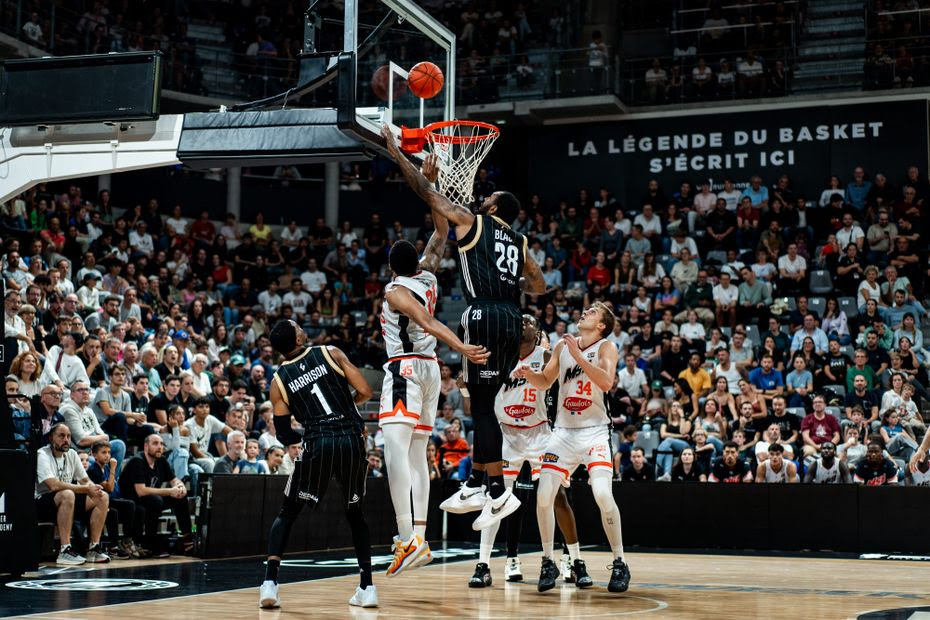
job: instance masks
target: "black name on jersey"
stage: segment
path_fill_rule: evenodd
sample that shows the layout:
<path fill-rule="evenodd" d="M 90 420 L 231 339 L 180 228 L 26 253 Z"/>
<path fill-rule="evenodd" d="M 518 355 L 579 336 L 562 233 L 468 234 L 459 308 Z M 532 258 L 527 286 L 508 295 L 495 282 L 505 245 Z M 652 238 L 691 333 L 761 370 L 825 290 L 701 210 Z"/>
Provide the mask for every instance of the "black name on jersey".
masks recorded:
<path fill-rule="evenodd" d="M 299 389 L 304 387 L 315 381 L 321 377 L 330 373 L 326 364 L 319 364 L 319 365 L 291 380 L 287 385 L 288 389 L 292 392 L 297 392 Z"/>
<path fill-rule="evenodd" d="M 506 241 L 510 243 L 514 243 L 514 237 L 510 234 L 508 230 L 499 228 L 494 228 L 494 239 L 497 240 Z"/>
<path fill-rule="evenodd" d="M 576 365 L 566 369 L 566 370 L 563 376 L 563 383 L 566 383 L 575 378 L 583 374 L 583 370 L 581 369 L 580 365 Z"/>

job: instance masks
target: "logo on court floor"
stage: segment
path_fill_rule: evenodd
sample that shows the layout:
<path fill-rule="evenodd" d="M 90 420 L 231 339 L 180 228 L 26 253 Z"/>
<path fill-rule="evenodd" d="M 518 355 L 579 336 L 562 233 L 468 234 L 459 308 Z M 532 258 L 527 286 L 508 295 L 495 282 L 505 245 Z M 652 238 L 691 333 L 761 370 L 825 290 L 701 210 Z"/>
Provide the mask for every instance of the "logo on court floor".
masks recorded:
<path fill-rule="evenodd" d="M 178 583 L 160 580 L 136 579 L 103 579 L 86 578 L 82 579 L 43 579 L 11 582 L 6 584 L 8 587 L 20 589 L 62 591 L 136 591 L 165 589 L 177 587 Z"/>

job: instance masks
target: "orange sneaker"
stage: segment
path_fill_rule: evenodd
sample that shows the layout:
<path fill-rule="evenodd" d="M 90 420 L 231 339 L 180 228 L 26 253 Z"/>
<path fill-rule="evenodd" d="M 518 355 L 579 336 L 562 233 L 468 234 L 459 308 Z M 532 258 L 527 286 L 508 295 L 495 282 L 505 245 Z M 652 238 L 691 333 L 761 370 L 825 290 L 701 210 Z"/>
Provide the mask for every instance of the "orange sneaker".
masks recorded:
<path fill-rule="evenodd" d="M 415 533 L 406 541 L 402 541 L 398 535 L 393 538 L 394 543 L 392 547 L 393 557 L 392 563 L 387 570 L 387 577 L 395 576 L 407 568 L 411 568 L 414 564 L 421 556 L 430 554 L 428 544 L 418 535 Z"/>

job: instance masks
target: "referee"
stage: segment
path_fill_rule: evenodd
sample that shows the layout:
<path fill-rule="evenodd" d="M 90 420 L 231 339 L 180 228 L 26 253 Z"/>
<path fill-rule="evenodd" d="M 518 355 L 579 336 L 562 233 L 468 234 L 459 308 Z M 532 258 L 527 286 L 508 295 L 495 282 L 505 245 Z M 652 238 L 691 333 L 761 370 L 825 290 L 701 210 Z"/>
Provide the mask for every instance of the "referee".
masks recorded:
<path fill-rule="evenodd" d="M 274 375 L 270 391 L 275 427 L 282 442 L 289 445 L 300 440 L 291 429 L 292 414 L 304 428 L 303 451 L 287 481 L 283 505 L 271 528 L 266 573 L 260 592 L 260 608 L 271 608 L 280 606 L 278 591 L 278 569 L 291 529 L 305 501 L 314 509 L 322 499 L 331 478 L 336 477 L 342 487 L 346 516 L 352 531 L 352 537 L 360 572 L 360 584 L 349 603 L 361 607 L 378 607 L 377 592 L 372 582 L 371 555 L 369 531 L 361 510 L 367 471 L 366 452 L 362 435 L 364 424 L 356 406 L 370 399 L 372 391 L 365 379 L 339 348 L 324 346 L 305 347 L 307 335 L 293 320 L 277 322 L 270 334 L 272 347 L 287 359 Z M 349 387 L 356 390 L 354 399 Z"/>

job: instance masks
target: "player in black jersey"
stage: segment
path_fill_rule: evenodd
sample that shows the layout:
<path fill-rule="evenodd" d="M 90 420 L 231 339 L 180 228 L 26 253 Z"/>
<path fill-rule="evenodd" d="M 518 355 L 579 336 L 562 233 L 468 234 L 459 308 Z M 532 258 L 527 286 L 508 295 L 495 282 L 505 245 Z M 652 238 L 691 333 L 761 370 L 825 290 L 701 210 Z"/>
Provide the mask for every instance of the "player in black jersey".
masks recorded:
<path fill-rule="evenodd" d="M 469 305 L 462 317 L 460 331 L 464 343 L 483 345 L 492 353 L 485 366 L 477 366 L 465 360 L 463 365 L 474 421 L 474 461 L 472 473 L 459 492 L 442 503 L 440 507 L 451 512 L 482 510 L 472 527 L 477 530 L 490 526 L 519 508 L 520 502 L 504 484 L 502 464 L 502 434 L 494 412 L 495 396 L 518 360 L 522 325 L 522 314 L 519 303 L 522 292 L 541 294 L 546 290 L 541 270 L 527 251 L 527 239 L 506 224 L 517 216 L 520 203 L 512 193 L 497 191 L 473 210 L 454 204 L 434 188 L 438 170 L 435 158 L 426 157 L 422 174 L 400 151 L 391 129 L 386 125 L 381 129 L 388 149 L 411 188 L 427 203 L 434 215 L 444 217 L 453 226 L 459 243 L 460 265 Z M 483 474 L 488 476 L 487 496 L 483 486 Z"/>
<path fill-rule="evenodd" d="M 307 335 L 294 321 L 286 320 L 277 322 L 270 334 L 272 347 L 287 358 L 274 375 L 270 391 L 276 429 L 280 440 L 288 446 L 301 440 L 291 428 L 292 414 L 304 428 L 303 452 L 287 482 L 283 505 L 271 528 L 266 574 L 260 593 L 260 606 L 264 608 L 278 607 L 280 603 L 277 580 L 280 561 L 290 532 L 305 501 L 314 509 L 322 498 L 332 477 L 336 477 L 340 482 L 346 507 L 345 514 L 350 526 L 360 573 L 360 584 L 349 603 L 356 606 L 374 607 L 378 605 L 376 588 L 372 583 L 369 531 L 361 510 L 368 465 L 363 436 L 364 423 L 356 407 L 370 398 L 372 391 L 366 380 L 340 349 L 326 346 L 306 347 Z M 349 387 L 356 390 L 354 398 Z"/>

